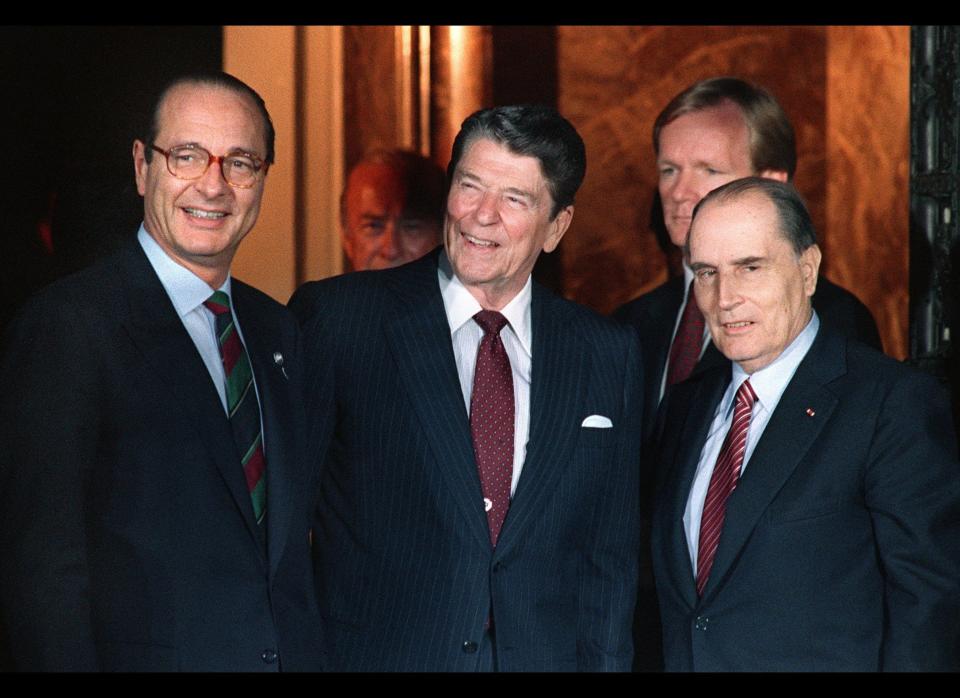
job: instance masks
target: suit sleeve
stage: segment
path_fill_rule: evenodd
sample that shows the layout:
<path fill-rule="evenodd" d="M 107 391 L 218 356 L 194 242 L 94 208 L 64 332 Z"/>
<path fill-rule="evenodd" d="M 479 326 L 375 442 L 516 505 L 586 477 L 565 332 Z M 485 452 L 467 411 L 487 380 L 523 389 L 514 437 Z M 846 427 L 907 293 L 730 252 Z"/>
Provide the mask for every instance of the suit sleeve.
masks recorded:
<path fill-rule="evenodd" d="M 638 343 L 635 333 L 630 332 L 623 373 L 623 424 L 619 432 L 613 462 L 594 504 L 591 530 L 585 538 L 584 569 L 581 579 L 581 608 L 578 635 L 578 668 L 582 671 L 630 671 L 633 657 L 632 626 L 637 593 L 639 537 L 639 496 L 642 412 L 641 368 Z"/>
<path fill-rule="evenodd" d="M 932 378 L 911 372 L 888 393 L 880 411 L 865 480 L 865 497 L 870 511 L 885 582 L 885 626 L 882 659 L 883 670 L 957 670 L 960 666 L 960 473 L 949 406 L 943 390 Z"/>
<path fill-rule="evenodd" d="M 0 575 L 0 604 L 9 652 L 16 669 L 36 671 L 97 670 L 92 630 L 86 534 L 86 478 L 95 456 L 97 424 L 95 373 L 92 346 L 78 339 L 77 318 L 66 305 L 49 303 L 32 306 L 11 325 L 0 358 L 0 503 L 2 522 L 2 571 Z"/>

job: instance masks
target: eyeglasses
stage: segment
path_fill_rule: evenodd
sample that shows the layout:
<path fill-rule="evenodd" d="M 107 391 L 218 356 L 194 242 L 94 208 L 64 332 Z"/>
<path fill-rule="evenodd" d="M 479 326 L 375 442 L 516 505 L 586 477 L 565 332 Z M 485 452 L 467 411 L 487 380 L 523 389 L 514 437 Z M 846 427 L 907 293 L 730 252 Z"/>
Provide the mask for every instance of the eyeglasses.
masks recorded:
<path fill-rule="evenodd" d="M 231 186 L 238 188 L 251 188 L 257 183 L 261 170 L 266 171 L 267 163 L 251 154 L 239 152 L 220 156 L 215 156 L 202 147 L 194 145 L 184 145 L 165 150 L 152 143 L 151 149 L 165 156 L 168 171 L 175 177 L 182 180 L 196 180 L 204 175 L 212 162 L 218 162 L 223 179 Z"/>

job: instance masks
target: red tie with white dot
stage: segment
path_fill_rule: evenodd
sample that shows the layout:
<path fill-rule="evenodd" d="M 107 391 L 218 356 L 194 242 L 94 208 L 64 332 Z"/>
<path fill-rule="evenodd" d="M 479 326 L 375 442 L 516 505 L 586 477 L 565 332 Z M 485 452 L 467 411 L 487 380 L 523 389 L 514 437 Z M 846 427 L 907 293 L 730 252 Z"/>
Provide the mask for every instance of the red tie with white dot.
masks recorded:
<path fill-rule="evenodd" d="M 470 411 L 470 422 L 474 451 L 480 477 L 491 542 L 495 546 L 509 506 L 514 454 L 514 424 L 515 414 L 512 369 L 499 333 L 508 322 L 500 312 L 483 310 L 475 315 L 474 319 L 485 332 L 478 349 Z"/>

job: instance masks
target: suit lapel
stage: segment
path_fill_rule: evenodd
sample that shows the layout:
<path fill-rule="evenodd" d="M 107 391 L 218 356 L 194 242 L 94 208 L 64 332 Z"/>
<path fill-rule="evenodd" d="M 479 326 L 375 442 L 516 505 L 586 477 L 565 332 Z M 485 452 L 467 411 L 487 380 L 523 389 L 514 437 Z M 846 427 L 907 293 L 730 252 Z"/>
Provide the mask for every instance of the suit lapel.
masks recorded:
<path fill-rule="evenodd" d="M 726 516 L 709 580 L 704 590 L 704 600 L 720 586 L 764 512 L 801 461 L 824 427 L 838 402 L 836 395 L 824 386 L 845 371 L 845 349 L 841 340 L 821 330 L 815 342 L 790 381 L 753 452 L 739 484 L 727 501 Z"/>
<path fill-rule="evenodd" d="M 231 430 L 217 391 L 200 356 L 159 279 L 137 242 L 133 241 L 121 254 L 121 275 L 129 310 L 123 325 L 144 358 L 146 370 L 151 371 L 162 385 L 168 386 L 172 400 L 178 404 L 186 416 L 185 421 L 195 428 L 200 442 L 206 447 L 210 461 L 214 463 L 237 505 L 252 537 L 257 538 L 251 503 Z"/>
<path fill-rule="evenodd" d="M 667 536 L 666 544 L 675 586 L 692 609 L 697 603 L 696 585 L 691 564 L 683 520 L 684 512 L 705 441 L 719 403 L 730 381 L 730 370 L 729 365 L 715 368 L 688 390 L 686 384 L 681 384 L 684 397 L 678 392 L 671 393 L 670 400 L 678 399 L 677 409 L 671 409 L 669 415 L 686 415 L 676 443 L 676 455 L 660 486 L 662 492 L 668 493 L 662 519 Z"/>
<path fill-rule="evenodd" d="M 293 433 L 292 406 L 290 402 L 290 388 L 285 377 L 274 359 L 274 352 L 285 353 L 280 343 L 283 332 L 279 323 L 271 323 L 272 318 L 251 311 L 248 292 L 242 283 L 233 280 L 234 308 L 242 329 L 245 345 L 254 374 L 260 404 L 264 435 L 267 485 L 267 549 L 271 570 L 275 570 L 287 539 L 293 501 L 298 497 L 292 486 L 295 480 L 294 469 L 299 465 L 297 453 L 290 448 L 300 436 Z M 244 487 L 244 503 L 250 502 L 250 496 Z M 249 524 L 253 522 L 252 503 L 249 509 Z"/>
<path fill-rule="evenodd" d="M 655 414 L 658 405 L 660 389 L 667 360 L 676 319 L 683 301 L 683 275 L 667 280 L 663 293 L 663 302 L 650 304 L 647 311 L 651 318 L 643 324 L 646 326 L 660 328 L 655 332 L 650 332 L 645 336 L 640 336 L 644 365 L 644 377 L 649 383 L 646 392 L 652 397 L 645 407 L 651 417 Z"/>
<path fill-rule="evenodd" d="M 498 551 L 506 550 L 523 535 L 522 530 L 537 518 L 537 513 L 549 499 L 562 472 L 561 464 L 570 463 L 579 433 L 582 406 L 589 387 L 590 351 L 581 335 L 569 327 L 570 308 L 538 284 L 534 284 L 531 310 L 532 332 L 532 357 L 530 403 L 530 431 L 522 472 L 498 541 Z"/>
<path fill-rule="evenodd" d="M 473 534 L 485 545 L 489 545 L 489 533 L 482 503 L 481 487 L 472 445 L 469 423 L 453 353 L 450 330 L 439 288 L 437 273 L 437 252 L 390 276 L 396 312 L 385 324 L 386 339 L 394 358 L 399 376 L 435 456 L 434 462 Z"/>

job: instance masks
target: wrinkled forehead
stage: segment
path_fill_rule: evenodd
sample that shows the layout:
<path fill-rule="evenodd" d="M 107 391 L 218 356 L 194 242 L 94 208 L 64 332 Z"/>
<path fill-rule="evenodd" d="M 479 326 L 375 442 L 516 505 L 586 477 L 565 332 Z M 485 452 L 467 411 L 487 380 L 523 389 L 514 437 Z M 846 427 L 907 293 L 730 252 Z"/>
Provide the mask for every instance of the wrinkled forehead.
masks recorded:
<path fill-rule="evenodd" d="M 706 200 L 698 206 L 691 223 L 687 244 L 690 251 L 694 251 L 697 245 L 707 240 L 722 240 L 731 244 L 739 239 L 747 238 L 751 241 L 771 243 L 773 238 L 779 238 L 789 245 L 789 239 L 783 231 L 779 213 L 773 201 L 762 193 L 754 190 Z"/>

